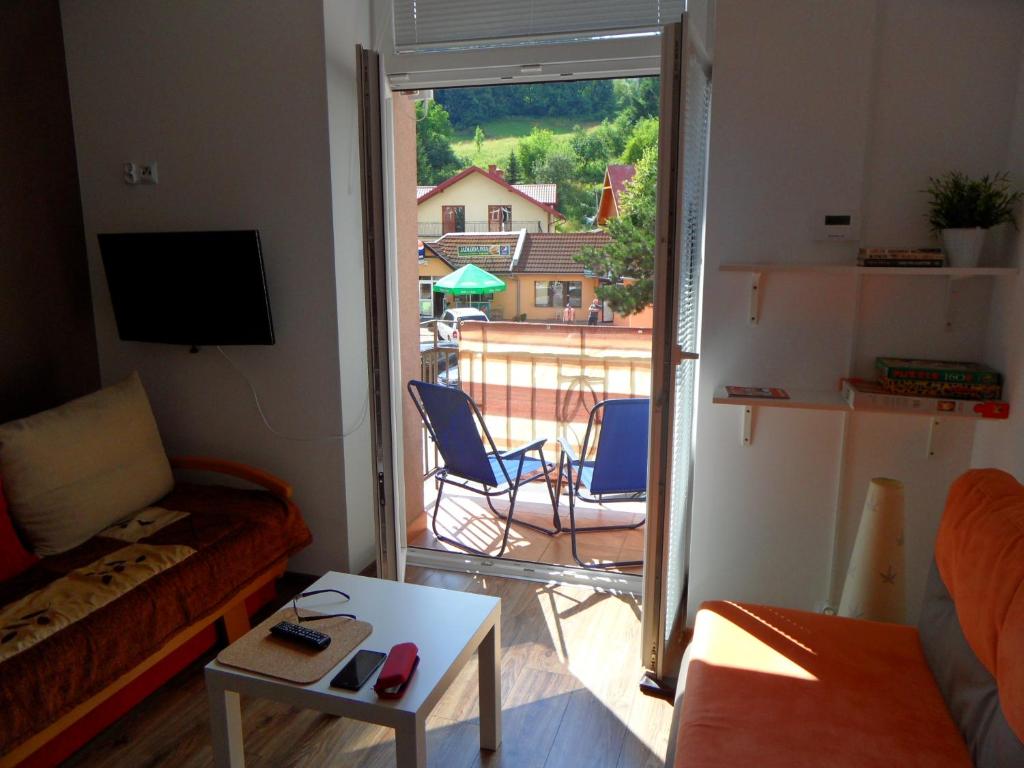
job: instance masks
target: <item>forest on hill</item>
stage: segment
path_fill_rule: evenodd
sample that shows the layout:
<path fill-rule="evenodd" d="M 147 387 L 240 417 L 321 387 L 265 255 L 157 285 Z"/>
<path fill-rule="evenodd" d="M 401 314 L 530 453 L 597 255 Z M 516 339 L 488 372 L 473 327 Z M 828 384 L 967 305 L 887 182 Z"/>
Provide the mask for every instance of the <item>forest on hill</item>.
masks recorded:
<path fill-rule="evenodd" d="M 419 184 L 436 184 L 474 163 L 484 168 L 493 163 L 503 170 L 509 183 L 554 183 L 558 185 L 558 209 L 566 216 L 565 229 L 588 228 L 592 222 L 606 166 L 611 163 L 638 164 L 645 154 L 657 152 L 658 118 L 658 78 L 643 78 L 511 85 L 436 90 L 434 101 L 417 103 L 417 175 Z"/>

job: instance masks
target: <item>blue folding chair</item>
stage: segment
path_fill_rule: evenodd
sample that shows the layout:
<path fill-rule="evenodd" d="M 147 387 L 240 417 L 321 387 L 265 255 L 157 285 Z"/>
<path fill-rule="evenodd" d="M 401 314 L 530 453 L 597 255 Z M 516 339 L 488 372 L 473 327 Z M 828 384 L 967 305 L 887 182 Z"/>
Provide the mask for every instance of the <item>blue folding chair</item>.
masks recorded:
<path fill-rule="evenodd" d="M 646 523 L 646 516 L 637 523 L 578 527 L 575 518 L 575 504 L 577 499 L 598 504 L 627 501 L 647 502 L 649 398 L 609 399 L 597 403 L 591 411 L 579 456 L 565 438 L 559 438 L 560 450 L 556 498 L 560 498 L 563 477 L 568 485 L 570 530 L 573 556 L 577 563 L 584 568 L 617 568 L 643 565 L 643 561 L 624 561 L 587 565 L 578 555 L 576 534 L 588 532 L 635 529 Z M 593 439 L 597 442 L 594 460 L 586 460 Z"/>
<path fill-rule="evenodd" d="M 479 410 L 473 400 L 461 390 L 410 379 L 407 388 L 428 432 L 445 462 L 434 475 L 439 484 L 432 519 L 432 528 L 436 538 L 468 552 L 484 556 L 492 555 L 439 533 L 437 526 L 437 516 L 445 483 L 483 495 L 493 513 L 505 522 L 501 547 L 495 557 L 501 557 L 506 548 L 518 491 L 523 484 L 544 478 L 552 506 L 553 528 L 549 529 L 521 520 L 515 522 L 550 536 L 562 531 L 558 516 L 557 503 L 551 478 L 556 464 L 545 461 L 543 451 L 544 439 L 502 453 L 497 450 Z M 491 498 L 507 495 L 509 502 L 508 514 L 502 514 L 495 509 Z M 528 458 L 526 454 L 537 452 L 538 458 Z"/>

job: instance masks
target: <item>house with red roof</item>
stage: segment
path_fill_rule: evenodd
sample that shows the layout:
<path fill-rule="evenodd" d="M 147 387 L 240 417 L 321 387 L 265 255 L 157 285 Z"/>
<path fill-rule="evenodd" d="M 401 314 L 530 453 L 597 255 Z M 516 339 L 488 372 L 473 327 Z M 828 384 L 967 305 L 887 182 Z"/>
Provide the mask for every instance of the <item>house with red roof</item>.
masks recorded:
<path fill-rule="evenodd" d="M 621 198 L 628 182 L 632 180 L 635 173 L 635 167 L 631 165 L 612 164 L 607 166 L 596 218 L 596 224 L 603 227 L 609 219 L 617 218 L 620 214 Z"/>
<path fill-rule="evenodd" d="M 514 232 L 524 230 L 533 233 L 553 232 L 554 222 L 565 218 L 557 209 L 557 184 L 510 184 L 505 180 L 502 170 L 491 164 L 487 171 L 473 165 L 435 186 L 417 186 L 417 207 L 418 237 L 426 241 L 434 240 L 448 233 Z"/>
<path fill-rule="evenodd" d="M 610 241 L 605 232 L 529 232 L 522 229 L 517 232 L 467 233 L 447 233 L 434 242 L 424 243 L 424 256 L 419 261 L 421 316 L 438 316 L 444 307 L 432 296 L 433 283 L 462 266 L 472 263 L 505 281 L 508 287 L 505 292 L 467 299 L 475 304 L 484 304 L 491 320 L 510 320 L 517 317 L 530 321 L 560 321 L 567 303 L 576 309 L 576 322 L 587 322 L 586 309 L 594 298 L 599 279 L 573 259 L 586 246 L 601 247 Z M 611 321 L 611 314 L 602 313 L 601 322 Z"/>

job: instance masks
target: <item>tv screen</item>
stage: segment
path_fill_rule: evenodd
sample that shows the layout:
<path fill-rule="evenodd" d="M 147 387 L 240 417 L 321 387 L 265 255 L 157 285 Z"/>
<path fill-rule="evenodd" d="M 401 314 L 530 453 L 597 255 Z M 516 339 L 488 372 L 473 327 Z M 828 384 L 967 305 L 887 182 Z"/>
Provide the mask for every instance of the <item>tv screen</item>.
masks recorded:
<path fill-rule="evenodd" d="M 223 345 L 274 344 L 274 336 L 258 230 L 227 231 L 99 234 L 98 238 L 119 335 L 122 340 L 191 345 Z"/>

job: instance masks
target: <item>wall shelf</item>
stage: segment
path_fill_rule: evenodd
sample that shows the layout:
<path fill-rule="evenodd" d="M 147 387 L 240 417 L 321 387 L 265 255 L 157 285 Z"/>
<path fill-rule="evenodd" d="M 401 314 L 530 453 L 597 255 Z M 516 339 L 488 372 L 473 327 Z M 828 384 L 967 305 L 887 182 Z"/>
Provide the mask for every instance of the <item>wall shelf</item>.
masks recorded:
<path fill-rule="evenodd" d="M 754 398 L 744 397 L 730 397 L 724 386 L 716 388 L 713 399 L 715 404 L 738 405 L 753 407 L 773 407 L 818 410 L 834 410 L 843 411 L 851 409 L 839 391 L 797 390 L 786 390 L 789 395 L 789 399 Z"/>
<path fill-rule="evenodd" d="M 847 399 L 847 391 L 801 390 L 786 390 L 790 397 L 786 399 L 735 397 L 728 396 L 727 389 L 723 386 L 715 389 L 712 403 L 742 407 L 740 440 L 743 446 L 752 445 L 754 409 L 760 407 L 797 409 L 841 412 L 845 414 L 852 412 L 886 413 L 898 415 L 924 417 L 929 418 L 929 435 L 927 443 L 928 456 L 934 456 L 933 436 L 940 424 L 949 419 L 992 420 L 977 413 L 953 411 L 938 411 L 930 409 L 913 410 L 905 407 L 895 407 L 869 402 L 851 404 Z M 915 398 L 922 401 L 936 400 L 941 398 Z M 994 420 L 1002 420 L 1005 416 Z"/>
<path fill-rule="evenodd" d="M 945 326 L 947 330 L 952 330 L 952 315 L 959 281 L 979 277 L 1015 277 L 1019 271 L 1016 267 L 868 267 L 838 264 L 810 264 L 771 262 L 755 263 L 724 263 L 719 265 L 719 271 L 750 274 L 751 278 L 748 317 L 749 324 L 755 325 L 759 324 L 762 288 L 761 281 L 763 275 L 772 273 L 840 275 L 857 277 L 860 286 L 860 278 L 865 276 L 888 277 L 943 277 L 947 279 L 945 315 Z"/>
<path fill-rule="evenodd" d="M 885 276 L 940 276 L 956 278 L 985 277 L 1007 277 L 1017 275 L 1020 269 L 1014 267 L 864 267 L 853 265 L 829 264 L 809 264 L 766 262 L 762 263 L 725 263 L 719 265 L 719 271 L 728 272 L 762 273 L 779 272 L 860 275 Z"/>

